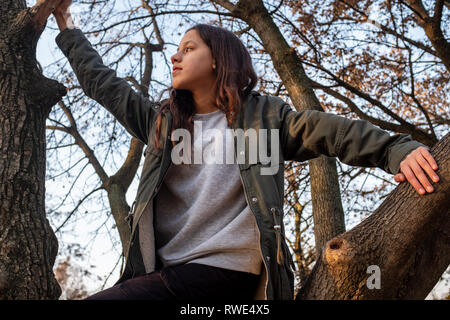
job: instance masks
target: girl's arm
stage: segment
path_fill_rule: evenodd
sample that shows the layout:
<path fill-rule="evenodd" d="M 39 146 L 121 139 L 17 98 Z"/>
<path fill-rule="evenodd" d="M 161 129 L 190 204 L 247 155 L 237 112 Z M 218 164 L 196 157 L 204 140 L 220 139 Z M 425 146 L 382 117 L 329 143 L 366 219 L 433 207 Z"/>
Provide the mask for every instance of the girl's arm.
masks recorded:
<path fill-rule="evenodd" d="M 69 61 L 85 94 L 99 103 L 107 109 L 124 127 L 130 134 L 146 144 L 148 144 L 148 135 L 150 131 L 150 127 L 154 122 L 160 104 L 152 102 L 141 94 L 134 91 L 129 83 L 116 75 L 115 71 L 105 66 L 100 56 L 85 36 L 81 30 L 77 28 L 73 29 L 67 28 L 66 20 L 60 17 L 60 29 L 63 29 L 57 36 L 55 40 L 57 44 Z"/>
<path fill-rule="evenodd" d="M 410 135 L 404 134 L 391 135 L 387 132 L 373 125 L 369 121 L 357 120 L 352 120 L 336 115 L 314 110 L 308 110 L 300 112 L 292 110 L 288 104 L 284 104 L 280 109 L 281 127 L 280 139 L 285 160 L 305 161 L 317 157 L 322 154 L 331 157 L 338 157 L 341 162 L 351 165 L 366 167 L 378 167 L 391 174 L 397 174 L 394 179 L 398 182 L 406 181 L 401 175 L 403 174 L 417 191 L 422 195 L 420 182 L 425 187 L 431 186 L 423 170 L 437 183 L 438 178 L 435 172 L 437 165 L 430 153 L 428 147 L 412 139 Z"/>
<path fill-rule="evenodd" d="M 53 13 L 55 17 L 58 26 L 61 32 L 62 31 L 66 29 L 66 28 L 74 26 L 73 20 L 70 12 L 70 8 L 69 8 L 72 2 L 72 0 L 64 0 L 54 11 Z"/>

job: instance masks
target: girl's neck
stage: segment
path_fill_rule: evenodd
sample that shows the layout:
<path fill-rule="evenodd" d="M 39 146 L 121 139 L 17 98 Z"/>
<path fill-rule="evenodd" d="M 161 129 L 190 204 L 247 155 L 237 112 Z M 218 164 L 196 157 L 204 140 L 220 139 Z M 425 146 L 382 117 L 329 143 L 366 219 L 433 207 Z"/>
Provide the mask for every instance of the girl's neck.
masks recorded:
<path fill-rule="evenodd" d="M 192 91 L 195 108 L 195 113 L 199 114 L 208 113 L 210 113 L 219 110 L 215 105 L 215 98 L 213 90 L 205 90 L 207 91 L 193 92 Z"/>

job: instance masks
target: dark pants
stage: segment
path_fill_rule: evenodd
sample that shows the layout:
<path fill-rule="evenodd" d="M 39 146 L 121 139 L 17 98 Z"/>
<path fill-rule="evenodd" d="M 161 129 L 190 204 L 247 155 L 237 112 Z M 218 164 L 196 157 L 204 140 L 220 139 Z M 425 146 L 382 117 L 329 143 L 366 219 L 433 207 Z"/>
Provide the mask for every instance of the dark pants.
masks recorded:
<path fill-rule="evenodd" d="M 157 271 L 133 278 L 127 280 L 105 290 L 99 292 L 86 298 L 86 300 L 190 300 L 217 301 L 223 299 L 244 299 L 251 300 L 254 296 L 255 292 L 260 276 L 250 273 L 231 270 L 195 263 L 189 263 L 180 265 L 165 267 Z"/>

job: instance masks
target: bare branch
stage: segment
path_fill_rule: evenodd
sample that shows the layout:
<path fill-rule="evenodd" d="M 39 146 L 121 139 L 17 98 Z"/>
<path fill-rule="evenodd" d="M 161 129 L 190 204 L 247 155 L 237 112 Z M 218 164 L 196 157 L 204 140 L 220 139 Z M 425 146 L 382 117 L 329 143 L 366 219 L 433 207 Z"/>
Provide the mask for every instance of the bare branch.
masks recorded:
<path fill-rule="evenodd" d="M 61 224 L 55 231 L 56 234 L 68 221 L 72 216 L 78 209 L 80 206 L 86 199 L 97 191 L 101 190 L 102 188 L 100 187 L 93 190 L 87 194 L 81 199 L 79 201 L 73 210 L 68 214 L 66 218 Z"/>
<path fill-rule="evenodd" d="M 173 15 L 171 14 L 177 15 L 185 13 L 188 14 L 194 14 L 201 13 L 218 15 L 225 16 L 233 17 L 233 15 L 229 13 L 224 12 L 220 12 L 208 10 L 194 10 L 178 11 L 165 11 L 148 15 L 130 18 L 121 21 L 110 25 L 101 29 L 98 29 L 90 31 L 85 31 L 84 34 L 93 34 L 107 31 L 120 25 L 126 24 L 133 21 L 146 20 L 146 19 L 164 15 Z"/>
<path fill-rule="evenodd" d="M 360 22 L 367 22 L 377 27 L 384 32 L 390 34 L 419 48 L 433 55 L 437 56 L 437 53 L 433 49 L 422 43 L 409 38 L 386 26 L 377 21 L 370 19 L 366 14 L 366 13 L 344 0 L 338 0 L 343 3 L 356 12 L 363 16 L 363 20 L 360 20 Z M 394 19 L 393 20 L 394 23 Z"/>

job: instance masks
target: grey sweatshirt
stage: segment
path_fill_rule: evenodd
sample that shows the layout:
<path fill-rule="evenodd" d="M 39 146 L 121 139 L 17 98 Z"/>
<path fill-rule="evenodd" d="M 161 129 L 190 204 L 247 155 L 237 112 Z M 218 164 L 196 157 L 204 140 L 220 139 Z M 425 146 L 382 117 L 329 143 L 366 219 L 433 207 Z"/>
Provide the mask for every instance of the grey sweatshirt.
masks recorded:
<path fill-rule="evenodd" d="M 193 119 L 202 123 L 195 122 L 192 150 L 192 156 L 196 152 L 203 156 L 201 164 L 197 164 L 200 159 L 193 156 L 191 165 L 181 164 L 172 164 L 164 179 L 162 186 L 155 200 L 155 237 L 157 253 L 164 266 L 168 266 L 186 263 L 199 263 L 234 270 L 260 274 L 262 270 L 262 260 L 259 250 L 259 241 L 255 217 L 247 205 L 238 167 L 236 162 L 229 164 L 230 153 L 226 157 L 226 152 L 233 152 L 232 140 L 227 129 L 226 115 L 220 110 L 205 114 L 196 114 Z M 223 164 L 217 164 L 214 157 L 220 154 L 211 152 L 222 140 Z M 209 129 L 218 129 L 222 134 L 218 136 L 214 136 Z M 202 142 L 198 132 L 202 132 Z"/>

